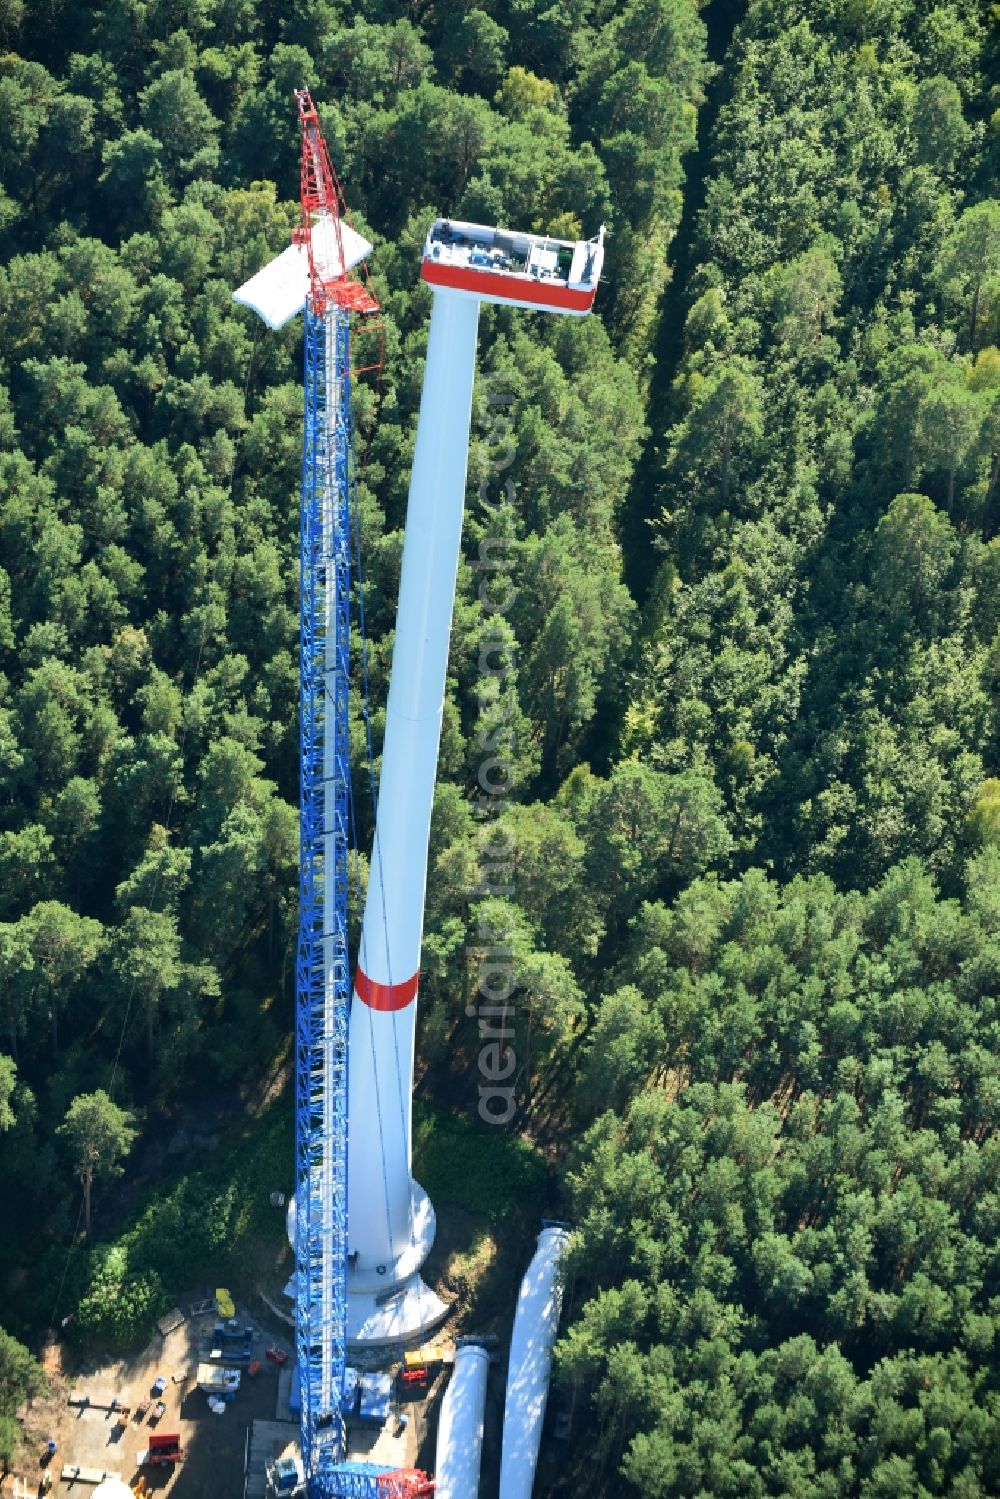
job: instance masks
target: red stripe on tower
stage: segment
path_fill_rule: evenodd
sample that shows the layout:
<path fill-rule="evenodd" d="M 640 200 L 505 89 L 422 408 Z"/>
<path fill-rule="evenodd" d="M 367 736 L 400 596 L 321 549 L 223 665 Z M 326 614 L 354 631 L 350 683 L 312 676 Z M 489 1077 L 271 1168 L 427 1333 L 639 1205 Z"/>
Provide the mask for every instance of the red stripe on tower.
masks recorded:
<path fill-rule="evenodd" d="M 396 984 L 385 984 L 372 980 L 358 966 L 355 977 L 355 991 L 360 999 L 371 1009 L 382 1012 L 394 1012 L 404 1009 L 416 998 L 419 980 L 419 969 L 411 978 Z"/>

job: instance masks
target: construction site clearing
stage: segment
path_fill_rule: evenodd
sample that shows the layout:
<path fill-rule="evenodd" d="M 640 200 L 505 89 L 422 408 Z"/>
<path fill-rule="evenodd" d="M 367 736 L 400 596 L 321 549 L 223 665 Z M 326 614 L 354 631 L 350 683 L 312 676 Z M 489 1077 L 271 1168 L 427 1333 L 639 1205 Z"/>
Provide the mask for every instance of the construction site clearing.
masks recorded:
<path fill-rule="evenodd" d="M 106 1477 L 118 1478 L 137 1494 L 168 1493 L 174 1499 L 264 1499 L 267 1469 L 278 1457 L 298 1454 L 299 1420 L 289 1406 L 296 1375 L 291 1328 L 281 1340 L 240 1307 L 235 1319 L 240 1333 L 229 1327 L 229 1349 L 247 1350 L 237 1388 L 230 1377 L 228 1398 L 216 1400 L 206 1389 L 209 1366 L 235 1373 L 210 1360 L 220 1355 L 218 1307 L 214 1299 L 194 1303 L 162 1320 L 167 1334 L 158 1332 L 139 1354 L 98 1365 L 91 1361 L 75 1371 L 64 1369 L 60 1345 L 50 1345 L 46 1363 L 52 1379 L 52 1391 L 24 1412 L 27 1441 L 17 1470 L 0 1481 L 2 1499 L 28 1499 L 43 1494 L 88 1499 Z M 394 1467 L 414 1466 L 428 1436 L 428 1416 L 440 1392 L 454 1351 L 440 1339 L 426 1358 L 426 1378 L 417 1401 L 404 1381 L 402 1357 L 391 1366 L 393 1394 L 385 1420 L 348 1422 L 349 1457 Z M 267 1354 L 290 1354 L 285 1362 Z"/>

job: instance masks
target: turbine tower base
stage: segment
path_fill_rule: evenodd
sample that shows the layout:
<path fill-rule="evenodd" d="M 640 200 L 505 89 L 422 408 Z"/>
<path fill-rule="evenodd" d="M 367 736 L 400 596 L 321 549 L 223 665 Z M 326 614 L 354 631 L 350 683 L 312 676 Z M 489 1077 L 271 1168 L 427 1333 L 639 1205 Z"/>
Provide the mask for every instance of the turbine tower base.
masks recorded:
<path fill-rule="evenodd" d="M 390 1263 L 382 1265 L 349 1262 L 347 1289 L 347 1341 L 352 1351 L 373 1350 L 420 1339 L 443 1321 L 451 1308 L 425 1282 L 418 1272 L 433 1245 L 436 1229 L 436 1216 L 428 1195 L 419 1184 L 411 1179 L 411 1232 L 399 1255 Z"/>
<path fill-rule="evenodd" d="M 355 1291 L 350 1288 L 347 1300 L 347 1346 L 350 1353 L 373 1352 L 421 1341 L 444 1321 L 451 1311 L 451 1305 L 443 1301 L 424 1281 L 418 1272 L 414 1272 L 409 1278 L 388 1292 Z"/>

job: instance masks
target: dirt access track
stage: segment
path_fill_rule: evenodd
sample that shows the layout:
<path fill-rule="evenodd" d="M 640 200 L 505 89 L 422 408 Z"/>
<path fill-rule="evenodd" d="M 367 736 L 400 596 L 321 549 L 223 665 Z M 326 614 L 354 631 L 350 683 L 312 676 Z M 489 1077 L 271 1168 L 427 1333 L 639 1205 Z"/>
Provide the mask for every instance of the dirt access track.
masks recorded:
<path fill-rule="evenodd" d="M 140 1353 L 112 1362 L 86 1364 L 68 1379 L 55 1377 L 53 1392 L 26 1412 L 26 1447 L 17 1465 L 23 1484 L 3 1487 L 3 1495 L 35 1494 L 44 1469 L 40 1460 L 47 1440 L 54 1439 L 59 1447 L 51 1466 L 54 1480 L 52 1496 L 88 1499 L 94 1484 L 60 1479 L 66 1465 L 113 1472 L 130 1485 L 142 1474 L 153 1492 L 169 1491 L 171 1499 L 242 1499 L 246 1434 L 254 1418 L 275 1419 L 279 1370 L 263 1356 L 266 1347 L 276 1342 L 290 1351 L 291 1341 L 276 1337 L 238 1307 L 237 1321 L 254 1329 L 253 1355 L 263 1366 L 254 1378 L 244 1372 L 239 1393 L 220 1416 L 210 1411 L 206 1394 L 195 1387 L 199 1351 L 218 1316 L 213 1308 L 209 1314 L 185 1321 L 165 1337 L 157 1333 Z M 150 1432 L 179 1433 L 186 1458 L 174 1468 L 139 1468 L 138 1458 L 147 1449 Z M 150 1427 L 148 1411 L 141 1419 L 135 1414 L 138 1403 L 147 1397 L 155 1404 L 151 1389 L 157 1377 L 165 1378 L 165 1413 L 155 1427 Z M 98 1406 L 114 1397 L 131 1410 L 124 1427 L 117 1413 Z M 68 1402 L 88 1394 L 92 1405 L 81 1407 Z"/>

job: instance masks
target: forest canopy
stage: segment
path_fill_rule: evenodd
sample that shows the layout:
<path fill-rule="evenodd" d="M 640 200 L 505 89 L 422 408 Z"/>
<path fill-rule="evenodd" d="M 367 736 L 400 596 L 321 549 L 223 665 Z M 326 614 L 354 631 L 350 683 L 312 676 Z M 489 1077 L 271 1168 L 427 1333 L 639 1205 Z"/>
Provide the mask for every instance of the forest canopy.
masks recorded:
<path fill-rule="evenodd" d="M 429 300 L 418 276 L 420 242 L 438 212 L 569 236 L 608 228 L 608 261 L 594 317 L 563 321 L 483 308 L 467 504 L 432 839 L 418 1045 L 426 1097 L 475 1117 L 475 971 L 484 931 L 503 932 L 515 959 L 516 1132 L 549 1148 L 574 1231 L 556 1376 L 575 1403 L 573 1458 L 557 1492 L 660 1495 L 970 1496 L 1000 1489 L 998 1190 L 1000 915 L 1000 108 L 996 16 L 985 0 L 543 0 L 101 0 L 0 0 L 0 1186 L 21 1204 L 24 1236 L 0 1244 L 1 1321 L 27 1340 L 45 1326 L 85 1209 L 92 1236 L 61 1293 L 95 1335 L 126 1341 L 177 1293 L 191 1259 L 143 1219 L 123 1234 L 108 1185 L 143 1146 L 143 1128 L 207 1089 L 241 1104 L 288 1041 L 294 989 L 301 330 L 264 333 L 230 293 L 286 243 L 299 212 L 295 86 L 312 89 L 384 309 L 384 375 L 355 389 L 373 751 L 377 770 Z M 372 828 L 360 650 L 351 723 L 361 880 Z M 483 747 L 503 742 L 510 775 L 495 819 L 483 819 Z M 484 827 L 509 850 L 510 887 L 483 891 Z M 490 546 L 511 586 L 502 618 L 478 567 Z M 215 1182 L 203 1245 L 217 1248 L 234 1208 Z"/>

